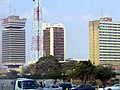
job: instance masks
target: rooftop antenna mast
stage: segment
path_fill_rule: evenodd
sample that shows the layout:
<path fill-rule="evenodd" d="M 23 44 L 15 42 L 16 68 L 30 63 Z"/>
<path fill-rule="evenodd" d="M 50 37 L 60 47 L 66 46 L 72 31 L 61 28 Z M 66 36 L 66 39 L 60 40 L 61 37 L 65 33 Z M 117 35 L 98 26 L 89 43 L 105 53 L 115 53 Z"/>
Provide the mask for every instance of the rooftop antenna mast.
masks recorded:
<path fill-rule="evenodd" d="M 103 8 L 101 11 L 101 16 L 103 19 Z"/>
<path fill-rule="evenodd" d="M 11 4 L 9 4 L 9 17 L 11 14 Z"/>
<path fill-rule="evenodd" d="M 14 9 L 14 15 L 16 15 L 16 9 Z"/>
<path fill-rule="evenodd" d="M 32 35 L 33 33 L 32 38 L 31 52 L 31 56 L 29 64 L 32 63 L 33 63 L 37 62 L 41 55 L 40 56 L 41 49 L 41 45 L 43 44 L 40 43 L 41 39 L 41 34 L 40 23 L 41 19 L 40 19 L 42 16 L 42 11 L 40 7 L 41 1 L 42 0 L 33 0 L 34 4 L 35 4 L 34 13 L 34 18 L 33 22 Z"/>

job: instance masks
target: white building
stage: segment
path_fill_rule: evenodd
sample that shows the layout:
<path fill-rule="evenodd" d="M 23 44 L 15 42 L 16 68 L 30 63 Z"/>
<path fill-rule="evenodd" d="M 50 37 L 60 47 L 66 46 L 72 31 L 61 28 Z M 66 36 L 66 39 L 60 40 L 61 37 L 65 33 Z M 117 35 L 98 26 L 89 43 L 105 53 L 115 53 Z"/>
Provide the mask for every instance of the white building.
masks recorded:
<path fill-rule="evenodd" d="M 2 22 L 2 28 L 3 26 L 2 35 L 2 63 L 7 66 L 9 66 L 7 67 L 11 69 L 18 68 L 25 63 L 25 26 L 26 18 L 20 19 L 19 16 L 10 16 L 8 17 L 3 19 Z"/>

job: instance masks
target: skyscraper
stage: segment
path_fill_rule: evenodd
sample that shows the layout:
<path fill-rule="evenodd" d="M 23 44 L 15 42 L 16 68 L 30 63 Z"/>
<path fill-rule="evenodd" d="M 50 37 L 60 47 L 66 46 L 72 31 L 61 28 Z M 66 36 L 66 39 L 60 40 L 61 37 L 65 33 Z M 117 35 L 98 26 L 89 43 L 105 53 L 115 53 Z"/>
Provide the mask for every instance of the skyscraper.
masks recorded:
<path fill-rule="evenodd" d="M 42 28 L 42 36 L 43 34 L 42 38 L 43 36 L 42 43 L 42 56 L 45 56 L 43 55 L 48 56 L 53 55 L 55 57 L 60 61 L 65 61 L 65 53 L 66 55 L 65 48 L 65 29 L 63 25 L 61 23 L 53 25 L 54 26 L 50 26 L 49 22 L 47 25 L 47 23 L 43 23 Z"/>
<path fill-rule="evenodd" d="M 2 25 L 3 29 L 2 32 L 2 63 L 7 66 L 9 67 L 7 68 L 20 68 L 18 67 L 25 63 L 25 26 L 26 18 L 20 19 L 19 16 L 8 16 L 8 17 L 3 19 L 2 21 Z"/>
<path fill-rule="evenodd" d="M 93 64 L 97 65 L 101 64 L 102 65 L 120 65 L 120 22 L 114 22 L 113 23 L 112 18 L 104 17 L 106 18 L 100 18 L 99 20 L 91 21 L 89 23 L 90 40 L 90 60 L 91 60 Z"/>

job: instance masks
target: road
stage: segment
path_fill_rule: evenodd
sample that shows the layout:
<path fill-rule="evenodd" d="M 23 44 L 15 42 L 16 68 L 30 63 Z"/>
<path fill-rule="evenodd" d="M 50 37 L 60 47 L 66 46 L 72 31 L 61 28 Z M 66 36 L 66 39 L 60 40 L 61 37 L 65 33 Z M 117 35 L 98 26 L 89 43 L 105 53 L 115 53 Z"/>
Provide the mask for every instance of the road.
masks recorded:
<path fill-rule="evenodd" d="M 13 88 L 11 84 L 11 81 L 14 81 L 11 79 L 0 79 L 0 90 L 13 90 Z"/>

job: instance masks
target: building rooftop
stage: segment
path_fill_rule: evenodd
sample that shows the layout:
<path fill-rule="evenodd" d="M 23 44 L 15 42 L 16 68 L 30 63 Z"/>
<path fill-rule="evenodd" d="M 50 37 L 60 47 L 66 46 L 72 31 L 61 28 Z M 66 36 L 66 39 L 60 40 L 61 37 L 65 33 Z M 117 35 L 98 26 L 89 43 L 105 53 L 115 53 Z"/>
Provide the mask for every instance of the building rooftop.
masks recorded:
<path fill-rule="evenodd" d="M 24 28 L 25 27 L 25 23 L 27 19 L 26 18 L 20 19 L 19 16 L 17 16 L 11 15 L 13 16 L 9 16 L 6 18 L 2 19 L 2 23 L 3 27 L 7 29 L 10 28 L 19 28 L 17 29 Z"/>
<path fill-rule="evenodd" d="M 112 18 L 107 17 L 104 17 L 99 19 L 101 21 L 109 21 L 110 22 L 111 21 L 112 23 Z"/>

